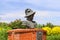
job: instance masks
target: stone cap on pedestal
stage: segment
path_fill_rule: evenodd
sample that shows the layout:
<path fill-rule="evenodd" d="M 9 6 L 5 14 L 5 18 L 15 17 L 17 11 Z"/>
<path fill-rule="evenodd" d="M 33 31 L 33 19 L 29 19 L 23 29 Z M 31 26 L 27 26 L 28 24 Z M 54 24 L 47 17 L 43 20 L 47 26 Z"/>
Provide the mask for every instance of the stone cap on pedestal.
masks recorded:
<path fill-rule="evenodd" d="M 44 33 L 46 33 L 46 31 L 41 29 L 12 29 L 14 30 L 9 30 L 8 33 L 15 32 L 22 32 L 20 33 L 25 32 L 31 32 L 40 31 Z"/>

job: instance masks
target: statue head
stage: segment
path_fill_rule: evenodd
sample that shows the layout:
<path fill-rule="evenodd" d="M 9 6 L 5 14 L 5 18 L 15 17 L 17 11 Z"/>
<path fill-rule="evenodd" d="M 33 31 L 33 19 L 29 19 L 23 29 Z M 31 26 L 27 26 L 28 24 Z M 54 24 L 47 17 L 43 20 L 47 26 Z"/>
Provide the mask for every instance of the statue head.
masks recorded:
<path fill-rule="evenodd" d="M 34 16 L 35 12 L 34 12 L 30 9 L 26 9 L 25 12 L 26 16 L 24 17 L 28 18 L 26 19 L 32 21 Z"/>

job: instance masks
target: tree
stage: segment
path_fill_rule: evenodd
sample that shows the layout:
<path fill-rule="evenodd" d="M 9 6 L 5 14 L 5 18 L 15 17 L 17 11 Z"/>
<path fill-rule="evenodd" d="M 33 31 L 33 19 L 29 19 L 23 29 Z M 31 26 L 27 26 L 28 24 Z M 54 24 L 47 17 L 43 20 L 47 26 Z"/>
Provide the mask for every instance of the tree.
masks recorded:
<path fill-rule="evenodd" d="M 8 26 L 14 29 L 19 28 L 24 28 L 26 27 L 21 25 L 22 23 L 21 19 L 16 19 L 16 20 L 8 24 Z"/>
<path fill-rule="evenodd" d="M 46 26 L 51 27 L 51 28 L 55 26 L 51 23 L 47 23 Z"/>
<path fill-rule="evenodd" d="M 42 28 L 42 25 L 41 24 L 37 24 L 36 28 Z"/>
<path fill-rule="evenodd" d="M 42 27 L 45 27 L 47 25 L 43 24 Z"/>
<path fill-rule="evenodd" d="M 8 25 L 8 24 L 4 22 L 0 22 L 0 27 L 7 27 Z"/>

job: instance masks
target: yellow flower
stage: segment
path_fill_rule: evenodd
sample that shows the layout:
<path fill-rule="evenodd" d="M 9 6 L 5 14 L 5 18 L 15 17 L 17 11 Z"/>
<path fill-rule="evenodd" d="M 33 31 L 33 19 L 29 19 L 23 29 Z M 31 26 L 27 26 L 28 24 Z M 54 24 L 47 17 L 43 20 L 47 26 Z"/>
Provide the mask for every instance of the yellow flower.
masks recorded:
<path fill-rule="evenodd" d="M 52 29 L 49 27 L 43 27 L 42 29 L 47 31 L 47 33 L 48 35 L 53 34 L 60 34 L 60 27 L 56 26 L 57 27 L 53 27 Z"/>
<path fill-rule="evenodd" d="M 51 33 L 51 28 L 49 27 L 43 27 L 42 29 L 47 31 L 47 34 L 50 35 Z"/>
<path fill-rule="evenodd" d="M 56 27 L 52 28 L 52 29 L 51 33 L 55 34 L 59 34 L 60 32 L 60 27 Z"/>

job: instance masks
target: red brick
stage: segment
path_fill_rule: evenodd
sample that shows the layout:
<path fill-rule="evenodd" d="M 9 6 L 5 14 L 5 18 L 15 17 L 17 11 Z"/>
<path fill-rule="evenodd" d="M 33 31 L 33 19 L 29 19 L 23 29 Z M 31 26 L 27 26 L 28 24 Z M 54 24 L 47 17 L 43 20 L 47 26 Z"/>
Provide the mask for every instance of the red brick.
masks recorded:
<path fill-rule="evenodd" d="M 42 40 L 46 40 L 46 31 L 45 31 L 41 29 L 15 29 L 13 30 L 9 30 L 8 33 L 8 40 L 37 40 L 37 36 L 36 38 L 37 34 L 36 35 L 37 31 L 39 31 L 43 32 L 42 39 Z"/>

